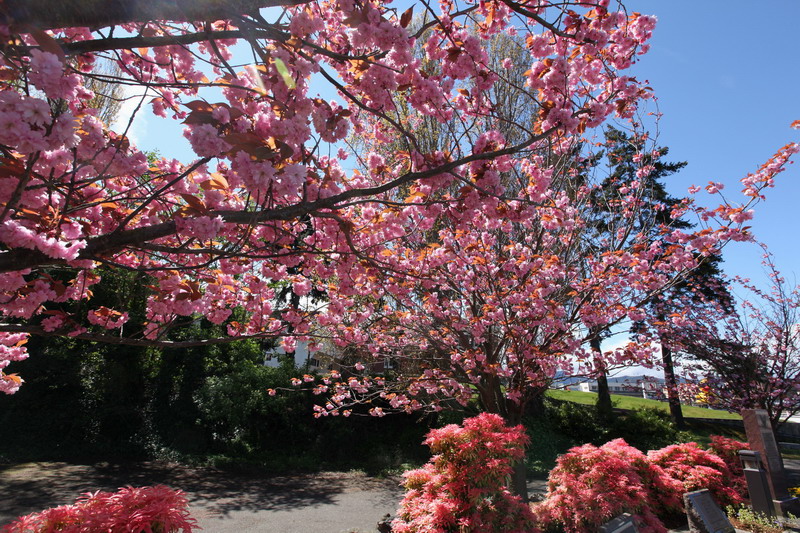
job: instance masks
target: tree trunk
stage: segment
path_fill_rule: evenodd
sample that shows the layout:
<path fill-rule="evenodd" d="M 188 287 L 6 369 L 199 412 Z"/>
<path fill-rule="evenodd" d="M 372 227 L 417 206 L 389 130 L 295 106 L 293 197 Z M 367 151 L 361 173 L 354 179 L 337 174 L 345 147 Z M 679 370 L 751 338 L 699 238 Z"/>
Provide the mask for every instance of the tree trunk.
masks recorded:
<path fill-rule="evenodd" d="M 530 416 L 538 418 L 542 418 L 545 414 L 545 407 L 544 396 L 545 390 L 540 391 L 534 397 L 529 400 L 527 405 L 524 411 Z"/>
<path fill-rule="evenodd" d="M 507 425 L 515 426 L 521 423 L 525 408 L 525 402 L 517 403 L 504 398 L 500 380 L 495 376 L 485 376 L 477 386 L 478 398 L 480 409 L 484 412 L 500 415 Z M 527 487 L 527 471 L 525 457 L 513 465 L 509 488 L 513 494 L 520 496 L 523 501 L 527 502 L 529 498 Z"/>
<path fill-rule="evenodd" d="M 671 417 L 677 428 L 682 430 L 686 428 L 679 396 L 677 380 L 675 375 L 671 349 L 665 344 L 663 339 L 661 339 L 661 345 L 662 361 L 664 369 L 664 374 L 668 397 L 669 408 Z"/>
<path fill-rule="evenodd" d="M 598 387 L 597 395 L 596 410 L 601 418 L 609 422 L 613 417 L 613 407 L 610 395 L 610 390 L 608 384 L 605 364 L 600 357 L 601 353 L 601 341 L 599 336 L 595 336 L 590 341 L 591 350 L 595 353 L 594 361 L 597 372 L 596 379 Z"/>
<path fill-rule="evenodd" d="M 524 502 L 529 502 L 529 496 L 527 486 L 527 470 L 524 457 L 523 459 L 515 463 L 513 469 L 511 481 L 511 489 L 514 494 L 520 496 Z"/>
<path fill-rule="evenodd" d="M 527 469 L 524 455 L 521 460 L 516 462 L 513 466 L 510 487 L 512 493 L 520 497 L 524 502 L 529 502 L 529 496 L 527 488 Z M 524 413 L 525 406 L 525 402 L 517 403 L 506 400 L 504 410 L 507 412 L 502 415 L 508 425 L 513 426 L 521 424 Z"/>

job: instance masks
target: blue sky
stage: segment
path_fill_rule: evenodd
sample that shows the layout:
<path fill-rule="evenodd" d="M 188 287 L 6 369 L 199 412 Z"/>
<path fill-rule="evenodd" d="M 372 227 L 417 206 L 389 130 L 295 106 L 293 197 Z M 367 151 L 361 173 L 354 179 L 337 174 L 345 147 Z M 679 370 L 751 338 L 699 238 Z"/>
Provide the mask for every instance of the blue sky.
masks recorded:
<path fill-rule="evenodd" d="M 630 0 L 625 3 L 627 9 L 657 16 L 659 20 L 649 53 L 642 57 L 632 72 L 640 79 L 647 79 L 656 92 L 659 111 L 663 114 L 658 127 L 658 145 L 670 148 L 669 160 L 690 163 L 681 173 L 669 179 L 668 186 L 674 196 L 684 196 L 689 185 L 718 181 L 726 184 L 726 197 L 733 202 L 742 200 L 738 180 L 756 169 L 780 147 L 790 141 L 800 142 L 800 131 L 789 129 L 789 123 L 800 118 L 800 43 L 797 25 L 800 20 L 800 0 L 774 0 L 765 8 L 754 9 L 750 2 L 712 0 L 674 0 L 657 2 L 652 0 Z M 800 207 L 796 205 L 800 195 L 800 166 L 799 162 L 780 175 L 776 187 L 767 192 L 767 200 L 757 206 L 752 226 L 754 235 L 769 246 L 780 269 L 790 282 L 800 281 Z M 181 135 L 181 126 L 173 121 L 160 119 L 148 113 L 138 118 L 132 132 L 133 141 L 146 150 L 159 149 L 162 155 L 187 160 L 193 157 L 187 142 Z M 761 264 L 761 250 L 753 245 L 733 243 L 726 248 L 724 268 L 730 274 L 765 280 Z M 697 200 L 710 204 L 713 199 L 703 193 Z"/>
<path fill-rule="evenodd" d="M 726 183 L 725 195 L 732 201 L 741 199 L 738 180 L 755 169 L 788 141 L 800 142 L 800 131 L 788 128 L 791 122 L 800 118 L 800 0 L 776 0 L 758 7 L 745 1 L 679 0 L 664 1 L 630 0 L 625 3 L 627 9 L 658 16 L 651 49 L 633 70 L 639 79 L 648 79 L 658 98 L 658 106 L 663 115 L 659 125 L 659 145 L 669 147 L 671 161 L 688 161 L 688 167 L 668 181 L 672 194 L 683 195 L 690 184 L 703 185 L 710 181 Z M 767 191 L 767 200 L 757 206 L 752 226 L 756 237 L 767 244 L 781 270 L 789 282 L 800 280 L 800 168 L 800 160 L 779 176 L 775 188 Z M 725 249 L 725 271 L 764 281 L 759 247 L 734 243 Z M 708 195 L 700 195 L 699 201 L 710 201 Z"/>
<path fill-rule="evenodd" d="M 800 132 L 789 127 L 792 121 L 800 119 L 800 0 L 776 0 L 769 3 L 769 9 L 755 9 L 753 4 L 737 0 L 726 2 L 719 0 L 672 1 L 630 0 L 625 3 L 628 10 L 655 15 L 658 19 L 650 50 L 632 70 L 638 78 L 649 80 L 658 98 L 658 109 L 663 115 L 658 126 L 658 145 L 670 147 L 669 161 L 688 161 L 686 169 L 668 179 L 668 187 L 673 195 L 682 196 L 690 185 L 718 181 L 727 185 L 723 192 L 730 201 L 741 201 L 739 180 L 769 158 L 778 148 L 791 141 L 800 142 Z M 800 283 L 800 157 L 797 162 L 777 177 L 776 187 L 766 192 L 767 199 L 758 205 L 752 225 L 754 235 L 774 254 L 775 262 L 790 284 Z M 762 250 L 751 243 L 732 243 L 725 248 L 723 267 L 727 274 L 748 277 L 761 287 L 768 288 L 768 280 L 761 265 Z M 622 373 L 661 375 L 661 370 L 636 367 Z M 605 350 L 625 343 L 621 336 L 604 342 Z M 704 192 L 697 197 L 699 202 L 709 204 L 712 198 Z"/>

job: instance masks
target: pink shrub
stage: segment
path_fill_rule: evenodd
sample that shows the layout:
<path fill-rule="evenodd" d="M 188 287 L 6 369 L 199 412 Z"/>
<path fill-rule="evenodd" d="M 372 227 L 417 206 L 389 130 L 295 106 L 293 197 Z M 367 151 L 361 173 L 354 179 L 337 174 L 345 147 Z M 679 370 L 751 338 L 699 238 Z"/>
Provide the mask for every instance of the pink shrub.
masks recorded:
<path fill-rule="evenodd" d="M 731 476 L 729 485 L 736 490 L 737 494 L 743 499 L 748 499 L 748 493 L 741 462 L 738 453 L 741 450 L 749 449 L 748 443 L 727 437 L 715 435 L 711 437 L 710 449 L 724 461 L 729 470 Z"/>
<path fill-rule="evenodd" d="M 732 477 L 729 469 L 723 460 L 713 452 L 701 448 L 695 442 L 691 442 L 668 446 L 662 449 L 648 452 L 648 457 L 650 461 L 664 469 L 667 474 L 682 483 L 682 492 L 688 492 L 707 488 L 721 507 L 742 503 L 742 498 L 730 484 Z"/>
<path fill-rule="evenodd" d="M 422 468 L 404 473 L 407 491 L 392 525 L 394 533 L 499 532 L 534 532 L 531 510 L 519 498 L 508 491 L 506 483 L 515 462 L 522 459 L 528 439 L 522 426 L 511 428 L 505 426 L 502 418 L 496 415 L 484 413 L 476 417 L 465 420 L 462 427 L 451 425 L 431 431 L 424 442 L 436 455 Z"/>
<path fill-rule="evenodd" d="M 550 473 L 546 500 L 532 506 L 538 525 L 546 529 L 562 528 L 569 533 L 592 531 L 621 513 L 628 512 L 634 515 L 642 532 L 661 533 L 668 531 L 658 516 L 680 510 L 680 483 L 670 477 L 658 466 L 651 463 L 644 454 L 621 439 L 617 439 L 598 447 L 589 444 L 574 448 L 559 458 L 556 466 Z"/>
<path fill-rule="evenodd" d="M 3 528 L 3 533 L 49 533 L 53 532 L 72 533 L 172 533 L 176 532 L 191 533 L 196 524 L 195 520 L 189 516 L 187 508 L 188 503 L 183 491 L 174 490 L 162 485 L 136 488 L 130 487 L 123 488 L 114 493 L 104 492 L 88 493 L 77 500 L 75 504 L 53 508 L 21 517 Z"/>

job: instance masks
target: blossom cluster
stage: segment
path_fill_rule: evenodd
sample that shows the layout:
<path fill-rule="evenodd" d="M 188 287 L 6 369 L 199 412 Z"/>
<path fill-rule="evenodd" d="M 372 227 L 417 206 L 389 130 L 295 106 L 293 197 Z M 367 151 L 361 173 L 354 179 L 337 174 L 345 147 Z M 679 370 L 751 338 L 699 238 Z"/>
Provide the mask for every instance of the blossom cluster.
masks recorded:
<path fill-rule="evenodd" d="M 24 345 L 27 341 L 27 334 L 21 333 L 16 334 L 0 333 L 0 392 L 8 394 L 12 394 L 18 390 L 23 381 L 20 377 L 15 374 L 7 374 L 3 371 L 11 362 L 23 360 L 28 357 L 28 353 Z"/>

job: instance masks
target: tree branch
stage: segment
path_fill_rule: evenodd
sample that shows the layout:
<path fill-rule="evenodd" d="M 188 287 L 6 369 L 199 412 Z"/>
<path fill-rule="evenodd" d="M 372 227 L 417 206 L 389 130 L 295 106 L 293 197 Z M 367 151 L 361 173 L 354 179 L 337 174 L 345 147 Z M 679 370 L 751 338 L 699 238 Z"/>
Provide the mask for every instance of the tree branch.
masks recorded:
<path fill-rule="evenodd" d="M 173 45 L 186 45 L 213 40 L 239 39 L 243 38 L 242 30 L 235 29 L 181 34 L 182 35 L 141 36 L 110 38 L 103 38 L 65 43 L 61 43 L 62 48 L 66 54 L 73 55 L 99 51 L 145 48 Z M 258 30 L 257 36 L 277 41 L 284 42 L 291 38 L 290 34 L 270 27 L 265 27 Z"/>
<path fill-rule="evenodd" d="M 54 29 L 69 27 L 89 27 L 94 29 L 128 23 L 143 23 L 159 20 L 187 22 L 224 20 L 236 15 L 258 12 L 260 8 L 279 6 L 291 6 L 305 3 L 309 0 L 173 0 L 169 1 L 141 0 L 6 0 L 0 4 L 0 24 L 12 26 L 16 30 L 23 28 Z"/>
<path fill-rule="evenodd" d="M 39 326 L 31 325 L 9 324 L 0 323 L 0 332 L 15 333 L 26 333 L 46 337 L 62 337 L 69 336 L 73 338 L 107 344 L 171 348 L 181 348 L 223 344 L 244 340 L 255 339 L 276 339 L 279 335 L 271 334 L 244 336 L 229 336 L 204 339 L 181 341 L 151 340 L 147 339 L 123 337 L 107 334 L 87 332 L 70 335 L 68 330 L 59 330 L 48 332 Z"/>
<path fill-rule="evenodd" d="M 538 141 L 550 136 L 558 127 L 554 126 L 541 134 L 532 137 L 517 145 L 493 151 L 475 154 L 423 171 L 411 172 L 378 186 L 349 190 L 330 197 L 258 212 L 217 210 L 209 212 L 208 216 L 212 217 L 221 216 L 226 223 L 245 224 L 293 220 L 305 215 L 310 215 L 321 210 L 339 208 L 341 203 L 356 198 L 378 195 L 411 182 L 450 172 L 463 165 L 480 160 L 488 160 L 515 153 Z M 128 246 L 145 243 L 174 234 L 177 230 L 175 220 L 149 226 L 111 233 L 87 239 L 87 246 L 79 253 L 77 260 L 91 260 L 118 252 Z M 0 272 L 17 271 L 47 265 L 67 264 L 65 260 L 52 258 L 38 250 L 16 248 L 0 254 Z"/>

